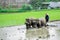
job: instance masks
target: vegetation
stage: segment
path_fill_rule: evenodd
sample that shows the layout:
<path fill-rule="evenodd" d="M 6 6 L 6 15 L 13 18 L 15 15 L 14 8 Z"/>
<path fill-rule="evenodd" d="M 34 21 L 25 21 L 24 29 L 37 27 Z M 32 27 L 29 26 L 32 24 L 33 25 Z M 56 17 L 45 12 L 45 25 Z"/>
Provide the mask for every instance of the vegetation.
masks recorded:
<path fill-rule="evenodd" d="M 39 9 L 39 7 L 41 7 L 42 0 L 30 0 L 30 3 L 34 9 Z"/>
<path fill-rule="evenodd" d="M 0 13 L 0 27 L 3 27 L 16 25 L 23 25 L 25 23 L 25 19 L 31 17 L 39 18 L 44 17 L 46 13 L 49 13 L 50 18 L 50 22 L 52 20 L 60 20 L 60 10 L 56 10 L 55 9 L 51 10 L 35 10 L 26 12 L 18 13 Z"/>
<path fill-rule="evenodd" d="M 4 13 L 10 12 L 8 13 L 15 12 L 23 12 L 32 10 L 34 8 L 32 6 L 28 4 L 23 4 L 25 5 L 21 5 L 23 6 L 19 8 L 11 8 L 13 7 L 4 8 L 0 6 L 0 14 L 1 12 Z"/>
<path fill-rule="evenodd" d="M 31 5 L 27 4 L 22 5 L 22 8 L 20 9 L 25 10 L 32 10 L 33 9 Z"/>
<path fill-rule="evenodd" d="M 59 0 L 30 0 L 30 2 L 29 2 L 32 6 L 35 9 L 42 9 L 43 8 L 43 9 L 46 9 L 46 7 L 48 7 L 47 4 L 44 6 L 44 4 L 42 4 L 43 2 L 48 2 L 49 3 L 49 2 L 59 2 Z M 45 8 L 43 8 L 43 5 Z M 46 7 L 45 7 L 46 6 Z"/>

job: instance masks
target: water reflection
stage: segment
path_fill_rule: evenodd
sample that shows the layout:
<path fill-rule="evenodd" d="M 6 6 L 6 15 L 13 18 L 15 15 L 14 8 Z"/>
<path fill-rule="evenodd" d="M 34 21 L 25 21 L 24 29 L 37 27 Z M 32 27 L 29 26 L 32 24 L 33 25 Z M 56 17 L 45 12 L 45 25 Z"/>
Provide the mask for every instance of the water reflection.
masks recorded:
<path fill-rule="evenodd" d="M 29 40 L 60 40 L 60 31 L 57 30 L 60 30 L 60 29 L 55 29 L 58 27 L 49 27 L 48 31 L 47 30 L 45 34 L 45 31 L 42 31 L 42 34 L 40 29 L 32 31 L 28 30 L 30 31 L 27 31 L 27 35 L 26 35 L 28 39 Z M 46 38 L 46 34 L 47 36 L 49 31 L 49 34 L 51 36 L 47 37 Z M 40 38 L 39 39 L 39 37 L 40 37 Z"/>

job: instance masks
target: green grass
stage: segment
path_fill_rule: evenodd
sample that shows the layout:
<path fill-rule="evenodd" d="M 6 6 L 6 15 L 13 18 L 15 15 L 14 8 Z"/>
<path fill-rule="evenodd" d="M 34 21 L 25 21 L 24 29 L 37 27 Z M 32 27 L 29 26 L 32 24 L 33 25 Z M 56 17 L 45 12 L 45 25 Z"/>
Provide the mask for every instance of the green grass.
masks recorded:
<path fill-rule="evenodd" d="M 20 25 L 24 24 L 25 20 L 25 18 L 33 17 L 38 18 L 44 17 L 46 13 L 49 13 L 50 19 L 51 20 L 60 20 L 60 10 L 42 10 L 38 11 L 31 11 L 19 13 L 0 13 L 0 27 L 4 27 L 16 25 Z"/>

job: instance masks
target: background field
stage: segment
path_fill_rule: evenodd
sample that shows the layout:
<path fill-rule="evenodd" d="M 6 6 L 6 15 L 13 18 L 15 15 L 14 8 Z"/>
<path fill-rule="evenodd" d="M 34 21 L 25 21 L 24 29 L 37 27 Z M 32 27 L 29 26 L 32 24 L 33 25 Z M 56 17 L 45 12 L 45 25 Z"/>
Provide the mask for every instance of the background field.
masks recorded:
<path fill-rule="evenodd" d="M 60 10 L 58 9 L 59 10 L 55 9 L 57 10 L 51 9 L 53 10 L 37 10 L 39 11 L 35 10 L 26 12 L 16 13 L 0 13 L 0 27 L 15 26 L 16 25 L 23 25 L 25 21 L 26 18 L 33 17 L 38 18 L 45 17 L 45 14 L 48 13 L 49 13 L 50 18 L 50 22 L 52 20 L 60 20 Z"/>

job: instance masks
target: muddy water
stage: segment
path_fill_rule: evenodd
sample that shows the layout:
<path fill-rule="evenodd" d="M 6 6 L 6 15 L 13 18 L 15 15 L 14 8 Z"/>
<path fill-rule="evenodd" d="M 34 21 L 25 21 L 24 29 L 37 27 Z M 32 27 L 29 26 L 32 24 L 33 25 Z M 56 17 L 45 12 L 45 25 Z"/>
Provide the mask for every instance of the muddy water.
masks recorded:
<path fill-rule="evenodd" d="M 42 27 L 44 28 L 38 28 L 40 29 L 34 28 L 36 29 L 30 29 L 26 31 L 26 38 L 29 40 L 37 40 L 39 38 L 46 38 L 49 33 L 47 29 L 48 28 Z"/>
<path fill-rule="evenodd" d="M 44 27 L 37 29 L 39 28 L 32 28 L 28 30 L 26 30 L 26 26 L 25 25 L 19 26 L 10 27 L 0 28 L 0 40 L 60 40 L 60 21 L 55 21 L 57 22 L 51 22 L 47 23 L 50 25 L 48 27 Z"/>
<path fill-rule="evenodd" d="M 60 21 L 56 21 L 58 22 L 50 22 L 49 25 L 51 25 L 47 27 L 49 28 L 43 28 L 45 29 L 41 28 L 43 29 L 37 29 L 39 30 L 36 29 L 32 31 L 30 30 L 28 30 L 26 36 L 27 34 L 27 39 L 30 40 L 60 40 Z M 54 28 L 54 26 L 55 26 L 55 27 Z M 42 30 L 42 31 L 41 32 L 41 30 Z M 47 30 L 48 30 L 48 31 L 47 32 Z M 31 32 L 32 32 L 32 33 L 31 34 Z M 35 35 L 34 36 L 34 34 L 35 34 Z M 48 36 L 47 37 L 47 35 L 48 35 Z"/>

